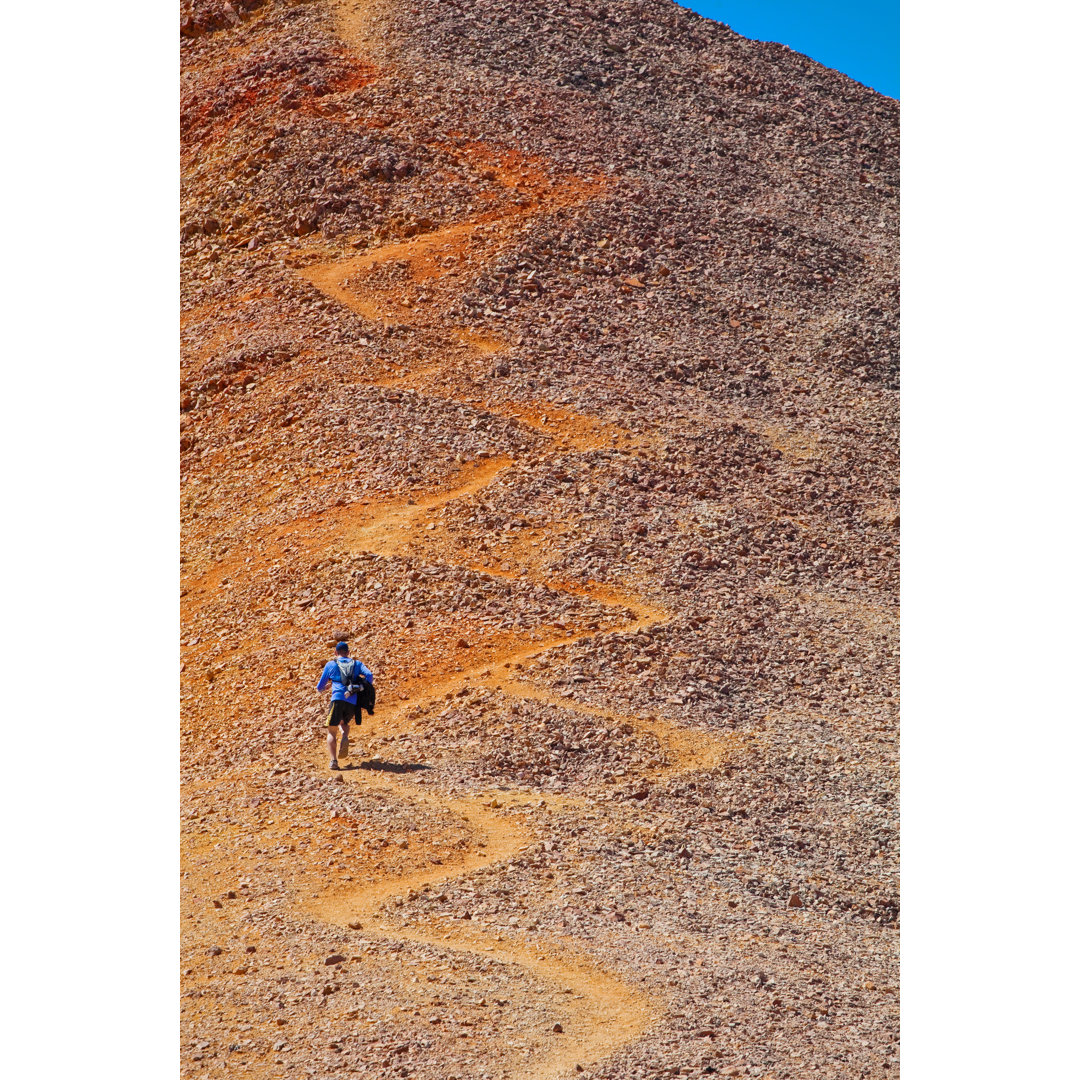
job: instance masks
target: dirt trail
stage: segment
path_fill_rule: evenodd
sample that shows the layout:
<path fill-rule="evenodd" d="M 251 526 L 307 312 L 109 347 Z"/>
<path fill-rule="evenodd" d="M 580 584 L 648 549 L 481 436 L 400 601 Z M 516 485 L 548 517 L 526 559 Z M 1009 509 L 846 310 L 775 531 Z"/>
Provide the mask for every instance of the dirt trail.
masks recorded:
<path fill-rule="evenodd" d="M 536 792 L 480 792 L 466 799 L 419 792 L 391 774 L 367 769 L 343 771 L 346 782 L 378 787 L 464 819 L 479 839 L 477 847 L 450 866 L 432 867 L 324 895 L 306 907 L 317 918 L 337 925 L 359 927 L 370 937 L 412 942 L 516 965 L 552 987 L 551 1003 L 561 1014 L 565 1038 L 545 1041 L 545 1052 L 513 1069 L 515 1080 L 554 1080 L 578 1067 L 596 1064 L 627 1043 L 640 1038 L 663 1013 L 664 1003 L 629 985 L 569 945 L 548 940 L 540 944 L 504 941 L 491 931 L 432 916 L 422 925 L 399 923 L 383 909 L 395 897 L 461 877 L 515 856 L 537 841 L 532 831 L 512 819 L 513 808 L 541 798 Z M 599 180 L 549 179 L 542 168 L 512 151 L 474 145 L 462 151 L 471 161 L 491 164 L 491 173 L 519 198 L 488 207 L 473 219 L 338 261 L 308 266 L 297 273 L 325 294 L 365 318 L 385 324 L 405 320 L 458 343 L 456 353 L 408 371 L 398 382 L 446 397 L 445 385 L 433 386 L 435 376 L 461 364 L 462 355 L 491 355 L 504 346 L 465 327 L 449 327 L 433 318 L 439 300 L 458 288 L 455 267 L 480 265 L 511 241 L 522 219 L 584 200 L 603 186 Z M 402 731 L 413 711 L 467 685 L 626 723 L 657 738 L 669 764 L 646 778 L 651 782 L 718 765 L 734 750 L 735 741 L 675 727 L 662 719 L 636 717 L 581 704 L 492 669 L 497 666 L 523 671 L 544 652 L 610 631 L 572 630 L 508 649 L 470 669 L 396 690 L 396 699 L 381 707 L 375 725 L 381 733 Z M 501 456 L 462 470 L 456 483 L 442 491 L 371 506 L 355 505 L 318 515 L 317 543 L 385 556 L 404 552 L 414 540 L 414 531 L 433 510 L 483 490 L 516 462 Z M 515 419 L 551 439 L 555 449 L 573 454 L 629 436 L 600 421 L 551 406 L 500 404 L 483 407 Z M 565 589 L 631 613 L 633 621 L 617 628 L 622 634 L 644 630 L 666 620 L 670 614 L 617 589 L 569 586 Z M 342 37 L 359 50 L 370 44 L 370 6 L 349 2 L 336 5 Z M 543 795 L 547 808 L 570 813 L 589 804 L 585 798 Z M 378 274 L 390 264 L 409 272 L 405 284 L 389 284 Z M 418 287 L 425 291 L 415 309 L 407 291 Z M 510 580 L 538 582 L 526 574 L 496 574 Z M 325 768 L 325 760 L 313 753 L 312 760 Z"/>
<path fill-rule="evenodd" d="M 455 952 L 474 954 L 519 966 L 552 986 L 551 1001 L 564 1002 L 562 1028 L 569 1037 L 514 1071 L 517 1080 L 552 1080 L 578 1065 L 596 1064 L 621 1046 L 642 1036 L 663 1011 L 663 1003 L 623 982 L 574 949 L 548 941 L 541 945 L 507 943 L 489 933 L 432 917 L 424 927 L 403 927 L 382 914 L 383 905 L 394 897 L 466 876 L 475 870 L 513 857 L 535 842 L 532 832 L 498 812 L 538 799 L 536 792 L 479 792 L 470 800 L 410 793 L 410 799 L 462 817 L 485 846 L 466 855 L 450 867 L 431 867 L 325 896 L 307 910 L 324 921 L 361 928 L 369 936 L 420 943 Z M 669 764 L 648 778 L 655 783 L 681 773 L 715 767 L 728 757 L 739 740 L 680 729 L 660 719 L 645 719 L 579 703 L 489 670 L 499 664 L 519 664 L 524 668 L 548 650 L 598 635 L 595 630 L 568 633 L 501 654 L 472 669 L 424 685 L 424 692 L 379 713 L 378 728 L 384 733 L 400 731 L 412 711 L 466 685 L 493 689 L 509 697 L 533 700 L 629 724 L 658 738 Z M 346 533 L 352 546 L 386 554 L 408 542 L 400 531 L 426 509 L 476 492 L 513 462 L 497 462 L 473 474 L 465 484 L 410 505 L 392 504 Z M 619 629 L 626 634 L 646 629 L 666 619 L 668 613 L 615 590 L 587 590 L 593 598 L 635 612 L 636 621 Z M 364 769 L 343 772 L 348 782 L 388 788 L 400 794 L 404 786 L 391 775 Z M 544 795 L 545 805 L 556 810 L 576 810 L 589 804 L 584 798 Z"/>
<path fill-rule="evenodd" d="M 443 798 L 436 795 L 415 797 L 413 801 L 457 814 L 474 830 L 484 847 L 466 855 L 451 867 L 429 868 L 323 898 L 307 910 L 323 921 L 360 928 L 367 937 L 429 945 L 444 951 L 475 955 L 520 967 L 551 987 L 551 1003 L 565 1002 L 559 1010 L 565 1039 L 557 1040 L 544 1054 L 513 1069 L 516 1080 L 546 1080 L 572 1070 L 576 1065 L 597 1062 L 621 1046 L 643 1035 L 663 1005 L 608 973 L 587 956 L 562 943 L 509 943 L 490 931 L 462 927 L 457 923 L 432 917 L 425 926 L 390 924 L 380 912 L 384 904 L 397 896 L 447 882 L 514 856 L 534 842 L 531 832 L 484 803 L 491 801 L 501 809 L 538 801 L 534 793 L 480 792 L 470 799 Z M 363 771 L 364 785 L 398 788 L 388 775 Z M 544 800 L 551 809 L 575 809 L 581 801 L 548 796 Z"/>

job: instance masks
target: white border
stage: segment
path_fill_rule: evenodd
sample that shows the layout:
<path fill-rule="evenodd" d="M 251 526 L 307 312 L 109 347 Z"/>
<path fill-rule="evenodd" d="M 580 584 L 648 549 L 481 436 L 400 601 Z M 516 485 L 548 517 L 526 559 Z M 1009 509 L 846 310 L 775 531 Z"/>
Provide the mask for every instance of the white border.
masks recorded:
<path fill-rule="evenodd" d="M 912 1078 L 1063 1075 L 1076 1061 L 1070 1045 L 1075 938 L 1068 926 L 1076 842 L 1070 831 L 1076 755 L 1076 706 L 1066 684 L 1075 665 L 1075 469 L 1076 349 L 1068 322 L 1073 309 L 1075 232 L 1075 13 L 1063 5 L 1014 6 L 907 2 L 902 19 L 903 254 L 902 437 L 903 678 L 902 715 L 902 1064 Z"/>
<path fill-rule="evenodd" d="M 6 951 L 4 1067 L 8 1076 L 63 1077 L 86 1071 L 135 1080 L 176 1074 L 178 1057 L 178 535 L 177 360 L 178 78 L 176 9 L 128 2 L 109 5 L 18 5 L 6 10 L 4 219 L 6 243 L 3 458 L 5 478 L 5 819 Z"/>

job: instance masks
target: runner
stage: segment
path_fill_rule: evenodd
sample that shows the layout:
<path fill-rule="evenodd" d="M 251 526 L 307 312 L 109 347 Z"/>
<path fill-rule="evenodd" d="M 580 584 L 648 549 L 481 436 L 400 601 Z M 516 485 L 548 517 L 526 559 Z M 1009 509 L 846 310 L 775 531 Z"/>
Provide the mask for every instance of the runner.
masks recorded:
<path fill-rule="evenodd" d="M 373 685 L 373 674 L 364 664 L 349 657 L 349 647 L 347 641 L 340 641 L 335 645 L 336 658 L 326 663 L 316 689 L 320 693 L 332 686 L 330 710 L 326 720 L 327 734 L 327 744 L 330 760 L 330 769 L 339 771 L 338 757 L 347 758 L 349 750 L 349 725 L 357 714 L 356 704 L 357 696 L 356 689 L 362 680 Z M 338 727 L 341 728 L 340 749 L 338 743 Z"/>

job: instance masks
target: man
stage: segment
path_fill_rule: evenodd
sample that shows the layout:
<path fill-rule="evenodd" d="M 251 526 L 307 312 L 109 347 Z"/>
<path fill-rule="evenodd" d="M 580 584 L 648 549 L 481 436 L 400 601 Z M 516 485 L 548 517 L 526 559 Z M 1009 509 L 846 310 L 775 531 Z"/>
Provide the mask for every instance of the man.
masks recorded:
<path fill-rule="evenodd" d="M 355 686 L 363 680 L 369 685 L 373 684 L 373 674 L 364 664 L 349 657 L 349 647 L 347 641 L 339 641 L 335 647 L 336 657 L 325 665 L 316 689 L 321 693 L 332 686 L 330 710 L 326 721 L 328 750 L 331 770 L 339 770 L 338 756 L 344 758 L 348 756 L 349 724 L 357 715 L 356 693 L 347 693 L 350 685 Z M 340 751 L 338 744 L 338 727 L 341 728 Z"/>

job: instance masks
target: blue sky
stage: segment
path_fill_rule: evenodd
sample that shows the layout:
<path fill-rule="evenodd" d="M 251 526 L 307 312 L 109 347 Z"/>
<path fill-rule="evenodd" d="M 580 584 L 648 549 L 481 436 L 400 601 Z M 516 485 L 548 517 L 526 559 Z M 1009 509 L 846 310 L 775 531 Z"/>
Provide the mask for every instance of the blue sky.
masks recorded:
<path fill-rule="evenodd" d="M 709 18 L 725 23 L 742 36 L 758 40 L 779 42 L 890 97 L 899 98 L 899 0 L 708 0 L 677 0 L 681 4 Z"/>

